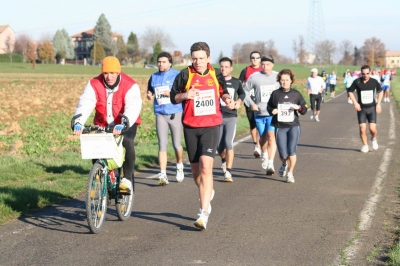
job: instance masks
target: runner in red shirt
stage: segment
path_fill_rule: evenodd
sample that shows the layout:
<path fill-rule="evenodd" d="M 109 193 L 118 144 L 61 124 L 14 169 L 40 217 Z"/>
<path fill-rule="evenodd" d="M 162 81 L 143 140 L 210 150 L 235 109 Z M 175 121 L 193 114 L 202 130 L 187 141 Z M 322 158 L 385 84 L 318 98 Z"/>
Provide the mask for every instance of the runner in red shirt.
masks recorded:
<path fill-rule="evenodd" d="M 212 200 L 214 192 L 213 187 L 213 164 L 219 139 L 219 127 L 222 122 L 222 117 L 219 98 L 221 98 L 230 109 L 234 109 L 234 102 L 231 98 L 227 89 L 224 78 L 220 72 L 215 70 L 209 63 L 210 57 L 210 49 L 206 42 L 197 42 L 190 47 L 193 64 L 179 73 L 174 82 L 170 95 L 171 102 L 175 104 L 179 103 L 183 103 L 183 114 L 182 119 L 184 130 L 185 141 L 193 176 L 195 183 L 199 187 L 200 203 L 200 209 L 199 218 L 195 221 L 195 226 L 201 229 L 206 229 L 206 227 L 211 209 L 210 201 Z"/>

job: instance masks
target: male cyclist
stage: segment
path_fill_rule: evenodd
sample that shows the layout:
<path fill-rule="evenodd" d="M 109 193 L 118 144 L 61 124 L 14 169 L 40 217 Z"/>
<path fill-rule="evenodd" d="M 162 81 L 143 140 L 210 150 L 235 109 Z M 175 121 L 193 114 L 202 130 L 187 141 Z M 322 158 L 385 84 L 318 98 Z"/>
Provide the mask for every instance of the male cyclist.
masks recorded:
<path fill-rule="evenodd" d="M 77 107 L 75 111 L 75 115 L 81 114 L 81 116 L 75 120 L 74 130 L 74 134 L 78 136 L 82 134 L 84 124 L 95 108 L 94 124 L 102 127 L 114 126 L 113 135 L 120 135 L 126 124 L 122 119 L 120 114 L 124 114 L 129 120 L 131 124 L 122 134 L 124 137 L 122 144 L 126 151 L 125 156 L 125 160 L 122 167 L 125 176 L 121 179 L 120 185 L 120 189 L 126 190 L 130 193 L 132 188 L 134 173 L 135 156 L 134 139 L 136 135 L 137 127 L 140 123 L 140 113 L 142 105 L 142 101 L 139 86 L 134 80 L 122 72 L 119 60 L 113 56 L 108 56 L 102 60 L 102 73 L 98 76 L 93 78 L 87 83 L 83 93 L 80 97 Z"/>

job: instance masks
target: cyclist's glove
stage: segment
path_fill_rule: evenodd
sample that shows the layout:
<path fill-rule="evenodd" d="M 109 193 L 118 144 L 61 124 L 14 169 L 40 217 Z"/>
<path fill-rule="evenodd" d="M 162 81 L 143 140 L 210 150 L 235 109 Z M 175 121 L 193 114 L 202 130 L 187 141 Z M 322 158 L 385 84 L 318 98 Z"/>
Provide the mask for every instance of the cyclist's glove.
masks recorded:
<path fill-rule="evenodd" d="M 83 128 L 81 124 L 77 123 L 75 124 L 73 129 L 75 130 L 73 131 L 79 131 L 83 129 L 81 128 Z"/>
<path fill-rule="evenodd" d="M 119 124 L 115 126 L 114 129 L 117 130 L 122 130 L 126 127 L 125 126 L 124 124 Z"/>

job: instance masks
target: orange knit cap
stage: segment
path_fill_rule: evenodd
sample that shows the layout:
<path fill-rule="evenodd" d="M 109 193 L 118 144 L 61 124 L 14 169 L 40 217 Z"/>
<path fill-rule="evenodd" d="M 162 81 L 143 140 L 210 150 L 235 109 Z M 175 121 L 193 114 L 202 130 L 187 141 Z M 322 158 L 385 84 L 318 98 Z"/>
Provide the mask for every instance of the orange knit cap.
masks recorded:
<path fill-rule="evenodd" d="M 102 62 L 102 73 L 108 72 L 119 73 L 121 72 L 121 68 L 119 60 L 116 57 L 112 56 L 107 56 L 109 57 L 105 57 Z"/>

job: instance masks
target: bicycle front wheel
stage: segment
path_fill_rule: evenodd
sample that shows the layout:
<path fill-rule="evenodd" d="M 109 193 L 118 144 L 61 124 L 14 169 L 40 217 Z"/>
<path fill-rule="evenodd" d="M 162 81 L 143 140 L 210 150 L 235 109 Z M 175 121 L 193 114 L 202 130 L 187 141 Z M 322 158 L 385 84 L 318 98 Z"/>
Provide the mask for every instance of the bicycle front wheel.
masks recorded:
<path fill-rule="evenodd" d="M 134 198 L 134 185 L 132 184 L 131 194 L 129 195 L 124 195 L 122 194 L 118 195 L 116 206 L 116 209 L 118 217 L 120 220 L 125 221 L 129 219 L 130 218 L 133 206 Z"/>
<path fill-rule="evenodd" d="M 106 185 L 106 179 L 103 171 L 103 167 L 100 163 L 96 162 L 92 167 L 88 178 L 86 190 L 86 204 L 87 220 L 90 230 L 95 234 L 100 232 L 103 226 L 105 219 L 107 207 L 107 189 L 105 189 L 105 193 L 103 193 L 104 189 Z"/>

